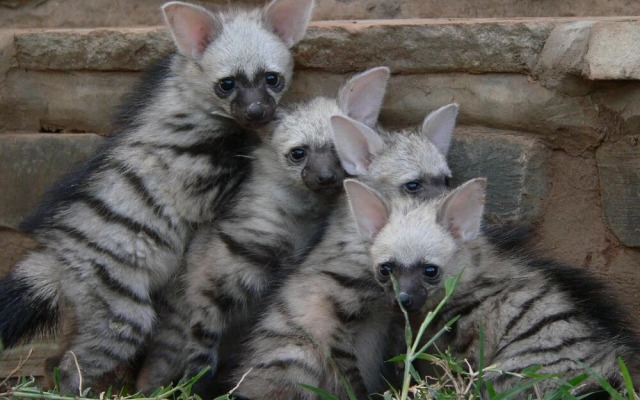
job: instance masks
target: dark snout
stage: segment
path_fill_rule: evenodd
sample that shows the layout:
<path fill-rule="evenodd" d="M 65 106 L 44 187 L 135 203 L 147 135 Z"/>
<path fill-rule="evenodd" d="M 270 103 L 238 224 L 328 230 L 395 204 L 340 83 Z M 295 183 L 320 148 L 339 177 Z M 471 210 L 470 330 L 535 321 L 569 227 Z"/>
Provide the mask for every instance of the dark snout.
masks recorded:
<path fill-rule="evenodd" d="M 400 292 L 394 300 L 396 306 L 400 302 L 407 312 L 417 312 L 422 309 L 427 299 L 427 290 L 423 286 L 413 282 L 399 282 L 399 288 Z"/>
<path fill-rule="evenodd" d="M 272 120 L 274 116 L 276 107 L 276 103 L 264 87 L 246 87 L 238 89 L 237 95 L 231 104 L 231 110 L 234 117 L 239 124 L 248 128 L 252 128 L 264 125 Z"/>
<path fill-rule="evenodd" d="M 324 191 L 332 193 L 341 189 L 345 174 L 339 161 L 333 150 L 329 148 L 325 150 L 314 151 L 309 157 L 307 163 L 301 173 L 304 184 L 311 190 L 316 191 Z"/>

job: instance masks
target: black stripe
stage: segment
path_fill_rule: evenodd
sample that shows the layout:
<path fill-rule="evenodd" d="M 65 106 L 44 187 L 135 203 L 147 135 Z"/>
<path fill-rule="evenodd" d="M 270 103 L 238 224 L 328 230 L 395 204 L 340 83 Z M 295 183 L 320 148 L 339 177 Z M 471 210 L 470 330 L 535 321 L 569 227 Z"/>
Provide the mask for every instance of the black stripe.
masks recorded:
<path fill-rule="evenodd" d="M 550 289 L 551 288 L 547 286 L 542 289 L 542 291 L 522 304 L 520 308 L 520 313 L 513 317 L 509 322 L 506 327 L 504 332 L 503 337 L 507 337 L 512 329 L 522 318 L 531 308 L 533 304 L 545 296 L 546 296 Z"/>
<path fill-rule="evenodd" d="M 172 245 L 160 236 L 155 230 L 124 215 L 114 212 L 106 203 L 99 199 L 88 195 L 85 195 L 81 200 L 90 207 L 95 212 L 107 222 L 118 224 L 123 226 L 129 230 L 135 233 L 141 232 L 150 238 L 158 245 L 167 248 L 172 248 Z"/>
<path fill-rule="evenodd" d="M 278 359 L 267 362 L 256 364 L 253 369 L 273 369 L 286 370 L 292 368 L 296 368 L 305 372 L 310 375 L 315 376 L 319 373 L 315 370 L 312 365 L 310 365 L 301 360 L 297 359 Z"/>
<path fill-rule="evenodd" d="M 164 207 L 160 205 L 148 190 L 140 177 L 135 173 L 122 164 L 119 164 L 115 166 L 116 171 L 119 172 L 128 183 L 141 197 L 147 205 L 154 213 L 158 217 L 167 222 L 170 227 L 174 227 L 175 226 L 170 217 L 164 213 Z"/>
<path fill-rule="evenodd" d="M 355 361 L 357 360 L 357 358 L 355 354 L 344 350 L 333 347 L 332 347 L 330 351 L 331 357 L 335 359 L 343 359 Z"/>
<path fill-rule="evenodd" d="M 218 345 L 222 336 L 221 332 L 217 331 L 211 331 L 205 328 L 202 323 L 198 322 L 191 327 L 191 335 L 201 343 L 208 347 L 213 347 Z"/>
<path fill-rule="evenodd" d="M 270 247 L 254 243 L 250 244 L 245 244 L 236 240 L 229 235 L 221 231 L 218 235 L 231 253 L 255 264 L 269 268 L 278 268 L 280 265 L 280 258 L 276 251 L 278 250 Z"/>
<path fill-rule="evenodd" d="M 217 290 L 210 288 L 205 288 L 200 291 L 200 294 L 210 300 L 211 304 L 206 307 L 207 309 L 211 306 L 217 306 L 222 313 L 228 313 L 233 308 L 244 303 L 239 299 L 235 298 L 221 290 Z"/>
<path fill-rule="evenodd" d="M 361 320 L 368 315 L 363 311 L 366 309 L 366 306 L 361 305 L 359 309 L 354 312 L 352 312 L 345 310 L 337 299 L 333 297 L 327 299 L 329 303 L 333 306 L 335 316 L 338 318 L 341 323 L 346 324 Z"/>
<path fill-rule="evenodd" d="M 440 315 L 435 317 L 434 323 L 437 324 L 443 319 L 448 320 L 456 316 L 464 317 L 468 315 L 489 299 L 498 295 L 508 288 L 505 286 L 501 286 L 496 290 L 479 299 L 473 300 L 473 301 L 461 304 L 455 301 L 451 301 L 451 306 L 447 309 L 446 302 Z M 491 285 L 495 287 L 495 283 Z M 477 289 L 473 289 L 473 293 Z"/>
<path fill-rule="evenodd" d="M 56 225 L 51 228 L 64 233 L 78 242 L 82 243 L 89 248 L 103 255 L 106 255 L 125 266 L 134 267 L 135 265 L 130 258 L 115 253 L 109 249 L 103 247 L 91 240 L 82 232 L 74 228 L 63 225 Z"/>
<path fill-rule="evenodd" d="M 101 303 L 103 309 L 107 311 L 111 314 L 110 322 L 112 323 L 129 326 L 133 332 L 132 333 L 140 337 L 140 343 L 142 343 L 143 339 L 146 335 L 145 329 L 138 323 L 127 318 L 129 316 L 124 316 L 120 314 L 113 310 L 110 303 L 105 300 L 103 296 L 101 296 L 99 291 L 94 291 L 95 299 Z"/>
<path fill-rule="evenodd" d="M 581 363 L 585 363 L 588 358 L 574 359 L 567 357 L 561 357 L 551 362 L 542 364 L 540 363 L 532 363 L 520 368 L 518 368 L 522 371 L 523 371 L 534 366 L 540 365 L 544 367 L 548 367 L 556 365 L 566 361 L 573 363 L 574 365 L 577 361 Z"/>
<path fill-rule="evenodd" d="M 176 133 L 180 133 L 189 131 L 193 131 L 196 127 L 196 125 L 195 124 L 187 123 L 181 123 L 165 122 L 165 128 Z"/>
<path fill-rule="evenodd" d="M 521 341 L 535 335 L 542 329 L 546 326 L 554 323 L 560 321 L 564 321 L 580 314 L 576 311 L 572 310 L 570 311 L 566 311 L 551 315 L 545 317 L 540 320 L 534 324 L 527 330 L 521 333 L 513 339 L 499 348 L 494 354 L 494 357 L 501 353 L 504 350 L 514 343 Z"/>
<path fill-rule="evenodd" d="M 193 372 L 192 375 L 199 373 L 205 366 L 210 366 L 213 364 L 217 364 L 217 354 L 207 353 L 193 353 L 193 352 L 189 354 L 188 362 L 189 366 L 189 370 Z M 211 356 L 215 357 L 213 360 Z"/>
<path fill-rule="evenodd" d="M 107 266 L 94 260 L 89 261 L 93 268 L 93 269 L 103 285 L 111 290 L 136 302 L 142 305 L 152 305 L 152 301 L 148 298 L 141 296 L 119 281 L 110 274 Z"/>
<path fill-rule="evenodd" d="M 560 343 L 554 346 L 550 347 L 542 347 L 544 348 L 536 347 L 537 348 L 523 350 L 513 355 L 515 357 L 528 354 L 532 355 L 546 353 L 556 353 L 565 348 L 571 346 L 575 344 L 580 343 L 587 341 L 591 342 L 593 339 L 592 335 L 585 337 L 578 337 L 566 338 Z"/>
<path fill-rule="evenodd" d="M 322 274 L 329 277 L 342 287 L 350 289 L 367 289 L 373 287 L 377 287 L 377 284 L 373 278 L 373 274 L 371 279 L 364 278 L 360 277 L 354 277 L 337 273 L 332 271 L 325 271 L 321 271 Z"/>

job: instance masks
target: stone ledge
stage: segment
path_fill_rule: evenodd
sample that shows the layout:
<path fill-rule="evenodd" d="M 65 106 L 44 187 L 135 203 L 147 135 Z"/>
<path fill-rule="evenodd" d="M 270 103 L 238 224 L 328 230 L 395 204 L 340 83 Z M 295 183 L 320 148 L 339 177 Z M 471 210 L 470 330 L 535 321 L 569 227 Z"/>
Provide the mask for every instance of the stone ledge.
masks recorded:
<path fill-rule="evenodd" d="M 530 73 L 534 71 L 548 36 L 554 28 L 582 20 L 561 18 L 524 19 L 435 20 L 429 19 L 397 20 L 323 21 L 313 23 L 305 38 L 295 49 L 297 67 L 343 73 L 358 71 L 377 65 L 388 65 L 395 74 L 443 72 L 500 73 Z M 16 59 L 18 67 L 33 70 L 54 70 L 139 71 L 157 57 L 172 51 L 173 45 L 164 27 L 138 28 L 31 30 L 15 30 Z M 572 64 L 586 63 L 584 76 L 590 79 L 639 79 L 640 75 L 631 67 L 637 58 L 634 38 L 640 36 L 640 24 L 637 17 L 603 17 L 583 20 L 592 24 L 585 34 L 590 38 L 588 54 L 577 54 L 581 59 Z M 623 40 L 617 40 L 620 31 L 624 33 Z"/>

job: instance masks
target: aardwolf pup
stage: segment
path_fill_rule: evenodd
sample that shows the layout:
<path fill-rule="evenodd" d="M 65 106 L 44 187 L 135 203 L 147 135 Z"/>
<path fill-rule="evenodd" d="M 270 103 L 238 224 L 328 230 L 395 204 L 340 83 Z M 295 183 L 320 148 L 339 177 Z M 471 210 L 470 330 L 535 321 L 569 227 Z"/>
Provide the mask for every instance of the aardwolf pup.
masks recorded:
<path fill-rule="evenodd" d="M 95 155 L 55 186 L 43 203 L 23 224 L 23 228 L 34 235 L 40 246 L 27 255 L 0 284 L 0 336 L 5 346 L 10 346 L 54 325 L 63 303 L 73 308 L 77 332 L 59 363 L 61 390 L 66 393 L 77 393 L 80 382 L 75 357 L 86 386 L 120 364 L 130 362 L 152 329 L 156 314 L 151 300 L 154 292 L 166 285 L 177 269 L 194 226 L 211 219 L 232 196 L 249 169 L 249 159 L 245 156 L 260 139 L 251 128 L 261 127 L 272 119 L 279 99 L 290 83 L 293 63 L 289 48 L 302 38 L 310 19 L 313 0 L 274 0 L 263 9 L 237 10 L 214 14 L 200 7 L 179 2 L 166 3 L 162 9 L 178 51 L 155 67 L 129 100 L 120 117 L 117 131 Z"/>
<path fill-rule="evenodd" d="M 319 97 L 309 102 L 297 105 L 281 119 L 271 138 L 256 150 L 252 170 L 227 213 L 213 223 L 198 230 L 187 254 L 185 271 L 176 279 L 186 287 L 176 300 L 166 299 L 166 314 L 162 315 L 155 341 L 149 347 L 147 360 L 139 375 L 138 389 L 149 391 L 180 378 L 184 372 L 191 377 L 208 365 L 211 370 L 195 384 L 195 392 L 204 397 L 210 397 L 208 389 L 217 370 L 219 357 L 224 363 L 237 351 L 238 337 L 248 330 L 248 321 L 255 315 L 271 287 L 283 278 L 291 266 L 295 266 L 318 240 L 337 193 L 342 191 L 343 169 L 334 148 L 330 117 L 335 114 L 352 116 L 369 125 L 375 124 L 383 99 L 389 74 L 388 67 L 379 67 L 354 76 L 340 90 L 337 100 Z"/>
<path fill-rule="evenodd" d="M 381 383 L 382 361 L 393 310 L 383 300 L 383 292 L 371 274 L 366 241 L 358 233 L 350 215 L 347 198 L 343 195 L 331 216 L 322 241 L 312 250 L 305 260 L 283 283 L 251 335 L 234 378 L 238 381 L 242 375 L 251 369 L 232 394 L 237 397 L 256 399 L 315 399 L 318 395 L 298 385 L 305 384 L 320 388 L 342 398 L 347 398 L 340 377 L 345 376 L 360 399 L 378 389 Z M 455 103 L 431 112 L 418 131 L 376 132 L 354 121 L 338 116 L 331 118 L 338 152 L 349 174 L 356 175 L 388 196 L 405 196 L 424 199 L 443 194 L 450 172 L 446 160 L 458 108 Z M 338 138 L 350 131 L 361 132 L 366 141 L 352 143 L 350 153 L 341 153 Z"/>
<path fill-rule="evenodd" d="M 391 204 L 390 211 L 371 189 L 355 181 L 345 182 L 360 231 L 368 238 L 375 238 L 371 248 L 373 274 L 385 289 L 389 304 L 396 299 L 389 276 L 394 275 L 398 282 L 399 292 L 398 298 L 408 311 L 421 314 L 433 309 L 444 297 L 443 277 L 464 272 L 454 292 L 426 334 L 428 339 L 453 317 L 460 316 L 451 331 L 440 338 L 436 345 L 441 349 L 449 349 L 454 356 L 467 359 L 476 368 L 479 355 L 479 329 L 484 331 L 484 365 L 497 364 L 499 369 L 518 373 L 530 367 L 540 365 L 540 374 L 559 374 L 566 380 L 585 372 L 579 362 L 587 365 L 619 390 L 625 387 L 616 358 L 621 357 L 635 376 L 635 385 L 640 384 L 640 348 L 638 340 L 628 330 L 617 306 L 612 303 L 604 288 L 582 270 L 525 257 L 525 252 L 501 252 L 479 233 L 484 205 L 486 180 L 477 178 L 464 184 L 443 198 L 422 204 L 400 201 Z M 514 387 L 518 378 L 511 374 L 485 375 L 498 393 Z M 574 390 L 576 395 L 603 390 L 593 378 Z M 537 389 L 543 393 L 560 387 L 559 381 L 548 379 L 537 384 Z M 522 397 L 536 394 L 533 389 Z"/>

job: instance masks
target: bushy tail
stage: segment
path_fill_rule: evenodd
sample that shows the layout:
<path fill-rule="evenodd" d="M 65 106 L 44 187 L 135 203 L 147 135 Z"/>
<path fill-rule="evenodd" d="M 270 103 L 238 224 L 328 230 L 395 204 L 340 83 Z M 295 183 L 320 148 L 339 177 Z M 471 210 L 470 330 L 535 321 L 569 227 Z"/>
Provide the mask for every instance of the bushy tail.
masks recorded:
<path fill-rule="evenodd" d="M 47 297 L 37 291 L 24 279 L 15 275 L 15 270 L 0 280 L 0 349 L 14 346 L 22 339 L 27 340 L 39 334 L 53 330 L 57 324 L 59 313 L 59 306 L 54 296 Z"/>

